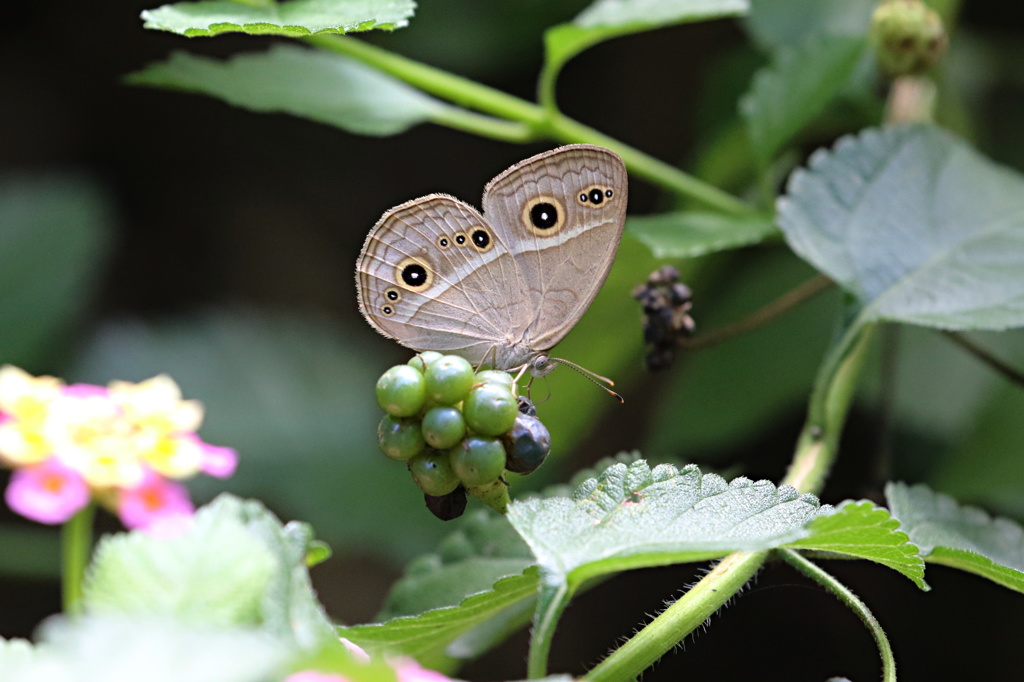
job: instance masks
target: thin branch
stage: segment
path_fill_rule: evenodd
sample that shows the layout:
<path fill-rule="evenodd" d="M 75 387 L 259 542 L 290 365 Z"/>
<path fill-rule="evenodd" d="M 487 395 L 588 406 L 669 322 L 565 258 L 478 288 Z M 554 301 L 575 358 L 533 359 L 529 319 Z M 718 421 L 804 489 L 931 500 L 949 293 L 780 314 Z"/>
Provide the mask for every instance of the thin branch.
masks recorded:
<path fill-rule="evenodd" d="M 947 331 L 943 334 L 956 344 L 973 355 L 1005 378 L 1013 383 L 1024 386 L 1024 373 L 999 359 L 958 332 Z"/>

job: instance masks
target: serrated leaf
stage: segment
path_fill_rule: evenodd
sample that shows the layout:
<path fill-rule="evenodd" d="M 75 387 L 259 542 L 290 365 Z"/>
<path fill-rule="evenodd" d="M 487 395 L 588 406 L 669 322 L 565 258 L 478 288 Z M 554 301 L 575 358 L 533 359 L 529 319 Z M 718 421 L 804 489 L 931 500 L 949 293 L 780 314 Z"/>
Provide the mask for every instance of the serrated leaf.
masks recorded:
<path fill-rule="evenodd" d="M 921 589 L 929 589 L 924 580 L 924 563 L 919 554 L 918 547 L 911 543 L 908 535 L 900 529 L 900 522 L 891 516 L 889 511 L 869 501 L 848 501 L 841 504 L 833 513 L 816 517 L 807 527 L 810 532 L 810 536 L 789 544 L 788 548 L 820 550 L 870 560 L 898 571 L 911 580 Z"/>
<path fill-rule="evenodd" d="M 0 338 L 0 357 L 5 362 L 30 368 L 45 365 L 45 353 L 57 350 L 57 344 L 90 305 L 108 251 L 113 220 L 111 207 L 104 191 L 90 178 L 72 175 L 41 175 L 6 179 L 0 186 L 0 318 L 3 328 Z"/>
<path fill-rule="evenodd" d="M 687 22 L 693 22 L 745 14 L 749 8 L 749 0 L 597 0 L 569 23 L 557 25 L 544 32 L 546 68 L 557 70 L 575 55 L 598 43 L 615 37 Z"/>
<path fill-rule="evenodd" d="M 393 135 L 422 122 L 432 121 L 448 106 L 397 80 L 348 57 L 286 45 L 276 45 L 266 52 L 237 55 L 225 61 L 183 53 L 174 53 L 167 61 L 150 65 L 126 78 L 132 84 L 178 89 L 217 97 L 233 105 L 260 112 L 283 112 L 335 126 L 353 133 L 365 135 Z"/>
<path fill-rule="evenodd" d="M 860 322 L 887 320 L 950 329 L 1002 329 L 1024 325 L 1024 181 L 1019 174 L 993 163 L 950 135 L 932 126 L 919 125 L 869 131 L 841 139 L 832 151 L 820 150 L 811 156 L 808 168 L 793 173 L 786 196 L 778 201 L 778 224 L 794 250 L 853 294 L 863 306 Z"/>
<path fill-rule="evenodd" d="M 555 579 L 574 585 L 592 577 L 626 569 L 716 558 L 737 550 L 763 550 L 787 544 L 807 535 L 805 524 L 819 513 L 819 502 L 813 495 L 801 494 L 788 485 L 777 488 L 768 481 L 755 482 L 741 477 L 729 482 L 714 474 L 703 475 L 694 464 L 679 470 L 668 464 L 651 469 L 645 461 L 639 460 L 630 465 L 613 465 L 597 479 L 590 479 L 578 488 L 572 499 L 557 497 L 513 502 L 509 509 L 508 519 L 528 543 L 548 579 Z"/>
<path fill-rule="evenodd" d="M 354 642 L 372 654 L 381 652 L 412 656 L 427 666 L 437 663 L 443 664 L 449 659 L 465 659 L 477 655 L 481 647 L 478 639 L 462 640 L 468 634 L 483 635 L 489 623 L 501 613 L 504 620 L 511 614 L 525 622 L 529 619 L 537 592 L 538 576 L 536 568 L 531 567 L 521 575 L 502 578 L 489 591 L 471 596 L 457 606 L 428 611 L 416 616 L 401 617 L 382 623 L 339 628 L 338 634 Z"/>
<path fill-rule="evenodd" d="M 683 211 L 650 216 L 630 217 L 627 221 L 627 230 L 633 234 L 652 251 L 656 258 L 690 258 L 725 250 L 755 244 L 776 232 L 771 218 L 759 216 L 732 216 L 716 213 L 693 211 Z"/>
<path fill-rule="evenodd" d="M 890 483 L 886 488 L 886 497 L 893 514 L 901 522 L 913 541 L 920 547 L 926 561 L 946 565 L 979 575 L 1018 592 L 1024 592 L 1024 528 L 1009 519 L 989 516 L 986 512 L 973 507 L 962 506 L 949 496 L 933 491 L 925 485 L 908 486 L 902 483 Z"/>
<path fill-rule="evenodd" d="M 415 9 L 415 0 L 291 0 L 261 4 L 248 4 L 226 0 L 208 0 L 199 2 L 181 2 L 143 11 L 141 15 L 145 28 L 168 31 L 189 37 L 218 35 L 229 31 L 263 35 L 301 36 L 319 33 L 344 33 L 377 29 L 391 30 L 406 26 Z"/>
<path fill-rule="evenodd" d="M 0 671 L 3 671 L 5 682 L 8 680 L 29 679 L 37 657 L 37 651 L 30 641 L 22 639 L 14 639 L 8 640 L 0 637 Z"/>
<path fill-rule="evenodd" d="M 796 47 L 784 48 L 777 52 L 771 64 L 758 71 L 747 94 L 741 99 L 740 108 L 746 123 L 754 155 L 762 166 L 766 166 L 783 147 L 801 130 L 821 114 L 829 103 L 842 91 L 867 46 L 863 37 L 817 36 Z"/>
<path fill-rule="evenodd" d="M 88 611 L 103 614 L 120 614 L 173 616 L 182 622 L 211 625 L 254 625 L 260 621 L 262 597 L 276 568 L 274 556 L 260 540 L 247 530 L 243 521 L 230 514 L 219 514 L 217 510 L 203 509 L 197 513 L 190 528 L 179 537 L 164 539 L 136 531 L 105 536 L 99 544 L 85 580 L 85 604 Z"/>
<path fill-rule="evenodd" d="M 286 647 L 257 629 L 179 623 L 169 617 L 108 615 L 72 619 L 54 618 L 45 622 L 39 634 L 40 641 L 30 662 L 14 675 L 4 677 L 5 682 L 73 681 L 80 682 L 109 682 L 144 678 L 149 682 L 251 682 L 255 680 L 275 679 L 288 659 L 289 653 Z"/>

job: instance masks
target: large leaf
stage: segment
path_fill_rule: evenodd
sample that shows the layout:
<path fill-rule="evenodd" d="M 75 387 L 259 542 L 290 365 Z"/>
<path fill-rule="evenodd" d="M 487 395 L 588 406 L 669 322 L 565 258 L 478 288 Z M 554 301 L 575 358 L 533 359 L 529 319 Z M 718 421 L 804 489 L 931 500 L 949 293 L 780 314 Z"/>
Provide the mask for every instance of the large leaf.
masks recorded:
<path fill-rule="evenodd" d="M 263 500 L 282 515 L 309 521 L 330 544 L 402 557 L 414 556 L 433 547 L 445 528 L 439 523 L 414 523 L 410 520 L 430 519 L 421 494 L 412 483 L 404 467 L 380 454 L 376 441 L 376 427 L 382 415 L 374 397 L 374 383 L 389 363 L 387 358 L 367 354 L 372 330 L 344 330 L 332 321 L 318 317 L 247 310 L 222 310 L 155 323 L 127 320 L 108 324 L 88 343 L 75 379 L 103 383 L 115 378 L 138 380 L 166 371 L 180 383 L 186 397 L 201 399 L 208 413 L 200 433 L 206 441 L 239 449 L 239 469 L 231 479 L 195 478 L 190 485 L 200 498 L 211 498 L 223 490 Z"/>
<path fill-rule="evenodd" d="M 554 26 L 545 33 L 546 63 L 545 68 L 556 72 L 575 55 L 598 43 L 615 37 L 676 24 L 745 14 L 749 6 L 748 0 L 597 0 L 570 23 Z"/>
<path fill-rule="evenodd" d="M 228 32 L 298 36 L 320 33 L 343 33 L 376 29 L 392 30 L 406 26 L 415 9 L 415 0 L 288 0 L 284 2 L 245 3 L 228 0 L 207 0 L 199 2 L 180 2 L 141 12 L 145 28 L 168 31 L 190 37 L 215 35 Z"/>
<path fill-rule="evenodd" d="M 980 509 L 960 505 L 951 497 L 934 491 L 923 485 L 908 486 L 901 483 L 891 483 L 886 488 L 886 496 L 893 514 L 898 519 L 915 544 L 920 547 L 926 561 L 950 566 L 979 575 L 1018 592 L 1024 592 L 1024 528 L 1009 519 L 990 516 Z"/>
<path fill-rule="evenodd" d="M 489 628 L 495 618 L 499 630 L 504 630 L 514 620 L 525 624 L 529 619 L 537 592 L 538 578 L 536 569 L 531 568 L 519 575 L 502 578 L 495 583 L 492 589 L 469 597 L 456 606 L 431 610 L 416 616 L 399 617 L 384 623 L 339 628 L 338 633 L 372 653 L 383 652 L 413 656 L 426 665 L 444 666 L 452 659 L 468 659 L 480 654 L 495 639 Z"/>
<path fill-rule="evenodd" d="M 1024 325 L 1024 181 L 1019 174 L 994 164 L 948 134 L 930 126 L 909 126 L 867 131 L 841 140 L 832 151 L 820 151 L 811 156 L 808 168 L 792 174 L 787 195 L 778 201 L 779 224 L 793 249 L 856 296 L 864 307 L 860 321 L 889 320 L 949 329 L 1002 329 Z"/>
<path fill-rule="evenodd" d="M 778 50 L 771 64 L 761 69 L 755 76 L 750 90 L 741 101 L 741 111 L 745 119 L 755 156 L 762 165 L 767 165 L 779 150 L 796 134 L 820 115 L 845 86 L 865 49 L 866 41 L 859 37 L 816 37 L 796 47 Z"/>
<path fill-rule="evenodd" d="M 690 258 L 720 251 L 758 243 L 777 231 L 769 217 L 753 216 L 731 216 L 718 213 L 691 211 L 684 211 L 637 217 L 629 217 L 626 228 L 650 249 L 656 258 Z"/>
<path fill-rule="evenodd" d="M 353 133 L 368 135 L 392 135 L 403 131 L 414 125 L 433 120 L 450 107 L 391 77 L 348 57 L 286 45 L 276 45 L 266 52 L 239 55 L 225 61 L 176 52 L 167 61 L 150 65 L 128 77 L 129 83 L 177 89 L 205 94 L 222 99 L 233 105 L 261 112 L 283 112 L 336 126 Z"/>
<path fill-rule="evenodd" d="M 139 531 L 106 536 L 98 547 L 85 584 L 85 603 L 90 612 L 153 616 L 173 616 L 177 622 L 211 626 L 260 625 L 277 639 L 299 648 L 314 650 L 333 638 L 333 630 L 312 591 L 303 557 L 312 532 L 301 524 L 282 525 L 260 504 L 223 496 L 197 513 L 187 531 L 175 538 L 158 538 Z"/>
<path fill-rule="evenodd" d="M 813 36 L 865 36 L 870 23 L 871 14 L 878 0 L 787 0 L 783 3 L 776 0 L 751 0 L 751 8 L 745 23 L 757 42 L 767 49 L 772 50 L 802 43 Z"/>
<path fill-rule="evenodd" d="M 46 361 L 46 353 L 55 351 L 73 324 L 90 305 L 108 250 L 113 213 L 102 189 L 90 179 L 78 176 L 51 175 L 8 179 L 0 185 L 0 351 L 0 361 L 42 371 L 53 371 Z"/>
<path fill-rule="evenodd" d="M 869 501 L 847 501 L 838 507 L 834 513 L 819 516 L 808 524 L 809 536 L 789 544 L 789 548 L 825 551 L 847 556 L 871 560 L 898 571 L 910 579 L 920 588 L 928 589 L 924 579 L 924 563 L 920 556 L 918 547 L 911 543 L 908 535 L 900 529 L 900 522 L 891 516 L 888 510 L 877 506 Z"/>

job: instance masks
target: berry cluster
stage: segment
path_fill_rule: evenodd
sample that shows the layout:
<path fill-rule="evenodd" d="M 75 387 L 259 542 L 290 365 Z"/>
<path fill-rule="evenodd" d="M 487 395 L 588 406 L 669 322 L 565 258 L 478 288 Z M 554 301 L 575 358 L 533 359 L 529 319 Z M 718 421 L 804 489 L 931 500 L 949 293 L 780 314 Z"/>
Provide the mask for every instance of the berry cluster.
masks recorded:
<path fill-rule="evenodd" d="M 651 273 L 647 282 L 635 288 L 632 293 L 643 307 L 643 330 L 645 343 L 652 346 L 645 359 L 648 370 L 653 371 L 664 369 L 670 366 L 674 360 L 676 349 L 681 340 L 692 336 L 696 325 L 689 313 L 692 308 L 691 293 L 688 287 L 678 281 L 679 272 L 671 266 L 667 265 Z"/>
<path fill-rule="evenodd" d="M 442 520 L 449 520 L 460 516 L 465 508 L 467 492 L 503 514 L 509 501 L 504 471 L 527 474 L 538 468 L 550 452 L 550 436 L 526 398 L 517 399 L 513 377 L 505 371 L 485 370 L 474 373 L 472 365 L 462 357 L 425 350 L 407 364 L 393 366 L 382 375 L 376 386 L 377 402 L 386 413 L 378 428 L 378 443 L 383 453 L 392 459 L 406 461 L 416 485 L 423 491 L 428 509 Z"/>

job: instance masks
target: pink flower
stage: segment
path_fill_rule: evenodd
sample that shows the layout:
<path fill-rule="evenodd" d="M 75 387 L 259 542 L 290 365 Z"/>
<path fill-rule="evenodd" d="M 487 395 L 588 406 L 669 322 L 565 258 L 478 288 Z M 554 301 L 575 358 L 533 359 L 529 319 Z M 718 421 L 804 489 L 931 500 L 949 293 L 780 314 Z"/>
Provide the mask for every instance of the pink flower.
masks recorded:
<path fill-rule="evenodd" d="M 233 475 L 237 466 L 237 452 L 232 448 L 212 445 L 202 442 L 197 437 L 193 436 L 199 445 L 202 454 L 202 458 L 199 465 L 200 470 L 209 475 L 219 478 L 228 478 Z"/>
<path fill-rule="evenodd" d="M 394 667 L 396 671 L 398 682 L 452 682 L 450 678 L 438 672 L 422 667 L 414 659 L 401 659 L 394 662 Z"/>
<path fill-rule="evenodd" d="M 38 522 L 49 524 L 56 524 L 65 522 L 87 505 L 90 499 L 90 489 L 80 474 L 64 465 L 52 457 L 41 462 L 20 468 L 13 472 L 5 494 L 5 499 L 10 508 L 25 517 Z"/>
<path fill-rule="evenodd" d="M 174 534 L 185 527 L 194 511 L 187 488 L 183 484 L 166 479 L 151 471 L 147 470 L 141 483 L 135 487 L 122 489 L 119 496 L 117 514 L 127 528 L 151 531 L 163 536 Z"/>
<path fill-rule="evenodd" d="M 348 678 L 342 675 L 338 674 L 323 673 L 318 671 L 307 670 L 294 673 L 286 678 L 284 682 L 349 682 Z"/>
<path fill-rule="evenodd" d="M 340 637 L 339 640 L 354 656 L 359 662 L 366 663 L 370 662 L 370 656 L 363 648 L 344 637 Z"/>

